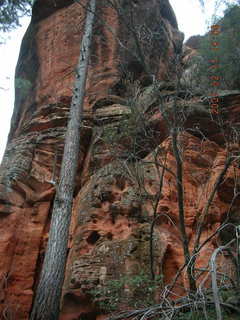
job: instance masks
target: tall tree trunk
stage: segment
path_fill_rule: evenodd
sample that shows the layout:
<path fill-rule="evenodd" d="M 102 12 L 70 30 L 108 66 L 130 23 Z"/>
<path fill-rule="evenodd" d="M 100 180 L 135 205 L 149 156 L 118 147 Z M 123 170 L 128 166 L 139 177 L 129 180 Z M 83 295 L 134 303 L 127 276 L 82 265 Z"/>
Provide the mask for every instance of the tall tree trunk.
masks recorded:
<path fill-rule="evenodd" d="M 79 61 L 77 67 L 75 83 L 70 110 L 70 116 L 66 133 L 65 143 L 61 169 L 59 186 L 57 188 L 54 203 L 48 243 L 39 283 L 37 289 L 30 320 L 57 320 L 59 316 L 61 295 L 64 278 L 69 230 L 71 216 L 73 197 L 74 185 L 79 153 L 80 141 L 80 129 L 82 117 L 88 66 L 89 62 L 90 50 L 96 5 L 96 0 L 89 0 L 89 5 L 87 13 L 84 32 L 81 45 Z"/>

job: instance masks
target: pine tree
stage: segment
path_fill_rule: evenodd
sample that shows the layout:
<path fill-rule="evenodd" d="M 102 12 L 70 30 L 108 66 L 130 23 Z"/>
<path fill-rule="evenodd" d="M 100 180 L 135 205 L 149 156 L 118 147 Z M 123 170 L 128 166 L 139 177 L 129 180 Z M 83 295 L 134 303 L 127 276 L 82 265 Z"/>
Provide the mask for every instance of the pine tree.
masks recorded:
<path fill-rule="evenodd" d="M 4 0 L 0 1 L 0 31 L 4 31 L 5 32 L 10 31 L 16 27 L 19 26 L 19 18 L 26 14 L 30 14 L 31 4 L 32 4 L 32 0 Z"/>
<path fill-rule="evenodd" d="M 61 295 L 64 278 L 69 230 L 72 207 L 74 187 L 74 183 L 77 167 L 80 143 L 80 132 L 83 109 L 83 105 L 85 93 L 85 89 L 89 60 L 95 9 L 96 7 L 96 0 L 89 0 L 89 5 L 86 18 L 85 27 L 82 40 L 79 60 L 76 72 L 75 86 L 73 91 L 73 95 L 71 104 L 69 121 L 66 133 L 63 158 L 60 175 L 60 181 L 57 188 L 54 202 L 48 243 L 44 261 L 30 319 L 33 320 L 57 320 L 59 316 Z"/>

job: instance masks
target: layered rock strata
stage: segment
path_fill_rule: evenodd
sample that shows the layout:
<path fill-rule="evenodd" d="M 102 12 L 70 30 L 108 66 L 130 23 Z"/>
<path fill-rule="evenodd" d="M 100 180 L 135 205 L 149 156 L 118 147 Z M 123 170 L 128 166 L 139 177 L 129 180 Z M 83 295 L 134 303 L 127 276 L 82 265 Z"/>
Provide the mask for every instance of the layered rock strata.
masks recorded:
<path fill-rule="evenodd" d="M 132 83 L 138 82 L 143 96 L 138 97 L 138 106 L 146 116 L 148 128 L 155 128 L 154 143 L 141 152 L 141 160 L 145 160 L 143 171 L 145 188 L 154 196 L 159 184 L 158 172 L 152 162 L 154 151 L 158 146 L 164 152 L 169 170 L 164 176 L 162 192 L 157 207 L 157 214 L 167 214 L 171 220 L 159 219 L 154 232 L 154 246 L 155 272 L 164 274 L 164 283 L 169 283 L 183 263 L 183 254 L 178 226 L 179 221 L 177 205 L 176 183 L 169 172 L 176 172 L 176 165 L 171 146 L 168 127 L 158 107 L 159 101 L 151 96 L 151 83 L 136 59 L 129 52 L 134 51 L 134 41 L 126 26 L 111 6 L 101 5 L 99 1 L 85 101 L 80 154 L 69 243 L 69 250 L 63 294 L 61 319 L 76 319 L 81 316 L 90 319 L 100 318 L 102 312 L 95 307 L 87 290 L 125 273 L 132 274 L 141 268 L 148 272 L 149 254 L 149 230 L 153 212 L 150 198 L 140 201 L 136 196 L 136 185 L 127 172 L 134 163 L 128 162 L 123 167 L 124 152 L 129 151 L 124 143 L 117 157 L 113 156 L 107 145 L 102 139 L 102 134 L 106 128 L 121 128 L 123 121 L 130 114 L 129 101 Z M 28 319 L 43 259 L 48 236 L 52 205 L 59 173 L 74 78 L 74 69 L 78 58 L 84 19 L 86 1 L 77 2 L 58 0 L 38 1 L 34 3 L 32 20 L 23 40 L 15 76 L 29 85 L 16 90 L 16 100 L 9 138 L 0 173 L 0 314 L 22 320 Z M 205 102 L 198 98 L 191 98 L 186 102 L 186 111 L 181 138 L 183 156 L 186 226 L 190 244 L 193 242 L 196 222 L 219 172 L 223 168 L 226 157 L 226 150 L 218 123 L 212 117 Z M 170 63 L 181 50 L 182 34 L 178 31 L 176 19 L 168 0 L 138 1 L 134 18 L 142 34 L 141 41 L 149 41 L 145 53 L 146 61 L 152 74 L 162 85 L 158 88 L 166 100 L 166 106 L 170 109 L 175 92 L 169 83 Z M 231 167 L 216 195 L 205 224 L 202 241 L 219 227 L 225 218 L 231 202 L 235 184 L 236 168 Z M 235 92 L 222 94 L 221 106 L 232 126 L 239 124 L 240 95 Z M 207 245 L 203 255 L 198 260 L 199 267 L 205 265 L 218 242 L 214 237 Z M 237 220 L 239 198 L 232 209 Z M 187 286 L 187 280 L 182 276 L 178 281 L 180 285 Z"/>

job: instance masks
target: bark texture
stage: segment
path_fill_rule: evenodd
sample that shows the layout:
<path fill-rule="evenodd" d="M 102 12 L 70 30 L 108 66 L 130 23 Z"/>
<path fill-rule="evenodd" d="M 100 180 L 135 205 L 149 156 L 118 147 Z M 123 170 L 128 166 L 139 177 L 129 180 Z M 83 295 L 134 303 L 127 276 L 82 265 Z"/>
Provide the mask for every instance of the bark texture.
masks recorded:
<path fill-rule="evenodd" d="M 78 64 L 76 72 L 76 78 L 70 110 L 69 118 L 64 145 L 64 150 L 60 174 L 60 181 L 56 188 L 56 195 L 54 201 L 47 248 L 33 306 L 30 320 L 57 320 L 59 317 L 61 295 L 64 278 L 67 255 L 69 232 L 71 218 L 76 172 L 79 156 L 80 133 L 82 121 L 83 109 L 83 105 L 85 94 L 85 90 L 90 53 L 92 34 L 96 4 L 96 0 L 90 0 L 86 17 L 85 29 L 82 40 Z"/>

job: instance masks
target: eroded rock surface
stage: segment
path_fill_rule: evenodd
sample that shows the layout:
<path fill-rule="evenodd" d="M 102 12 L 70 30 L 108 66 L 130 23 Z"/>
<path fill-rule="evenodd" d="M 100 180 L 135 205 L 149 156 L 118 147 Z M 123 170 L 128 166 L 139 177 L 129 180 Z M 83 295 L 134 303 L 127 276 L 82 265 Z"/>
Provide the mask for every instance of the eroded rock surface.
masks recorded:
<path fill-rule="evenodd" d="M 177 172 L 167 126 L 158 106 L 159 101 L 152 96 L 151 79 L 145 75 L 139 64 L 129 53 L 134 47 L 133 39 L 113 8 L 105 7 L 97 10 L 100 17 L 96 22 L 85 104 L 80 155 L 69 244 L 69 250 L 64 287 L 61 320 L 74 319 L 84 314 L 94 319 L 102 314 L 94 305 L 86 290 L 127 272 L 131 274 L 140 269 L 149 270 L 149 231 L 153 214 L 152 201 L 156 195 L 159 183 L 159 175 L 153 163 L 155 147 L 163 150 L 169 170 L 164 176 L 162 193 L 157 204 L 157 214 L 161 217 L 157 220 L 154 233 L 154 269 L 157 274 L 163 273 L 165 284 L 169 283 L 183 263 L 183 255 L 178 227 L 179 221 L 177 203 L 176 183 L 169 171 Z M 82 5 L 71 1 L 39 1 L 35 2 L 32 21 L 23 40 L 16 76 L 27 85 L 25 89 L 17 89 L 17 95 L 8 144 L 0 170 L 0 314 L 20 320 L 28 319 L 34 292 L 39 277 L 48 235 L 52 204 L 60 168 L 65 133 L 74 78 L 74 69 L 77 62 L 85 14 Z M 218 125 L 209 112 L 207 102 L 194 98 L 186 102 L 186 117 L 180 143 L 183 150 L 185 202 L 187 232 L 191 243 L 194 238 L 196 222 L 219 172 L 224 165 L 226 154 L 223 138 Z M 156 33 L 157 39 L 150 39 L 151 46 L 146 48 L 146 60 L 152 73 L 159 81 L 159 90 L 166 99 L 166 106 L 170 111 L 174 92 L 168 76 L 170 71 L 169 66 L 171 59 L 181 52 L 182 34 L 178 31 L 175 17 L 168 0 L 139 1 L 136 7 L 136 20 L 144 32 L 149 28 Z M 148 144 L 140 154 L 145 163 L 142 169 L 144 176 L 144 185 L 152 197 L 140 200 L 136 183 L 130 173 L 134 166 L 134 161 L 117 161 L 101 137 L 107 127 L 120 128 L 123 120 L 131 113 L 129 106 L 129 79 L 126 75 L 126 71 L 141 85 L 142 95 L 138 97 L 138 107 L 146 113 L 147 128 L 154 128 L 156 133 L 152 144 Z M 219 227 L 225 218 L 232 198 L 237 168 L 232 167 L 218 190 L 205 224 L 202 241 Z M 239 124 L 240 93 L 227 92 L 221 96 L 221 105 L 230 125 Z M 207 244 L 204 254 L 198 260 L 199 266 L 203 266 L 216 246 L 216 237 Z M 122 160 L 126 155 L 128 139 L 117 152 Z M 236 199 L 232 212 L 237 220 L 239 199 Z M 178 280 L 180 285 L 187 286 L 187 281 L 183 277 Z M 129 49 L 124 50 L 119 41 Z M 142 137 L 141 129 L 138 138 Z M 107 26 L 101 24 L 102 19 Z"/>

